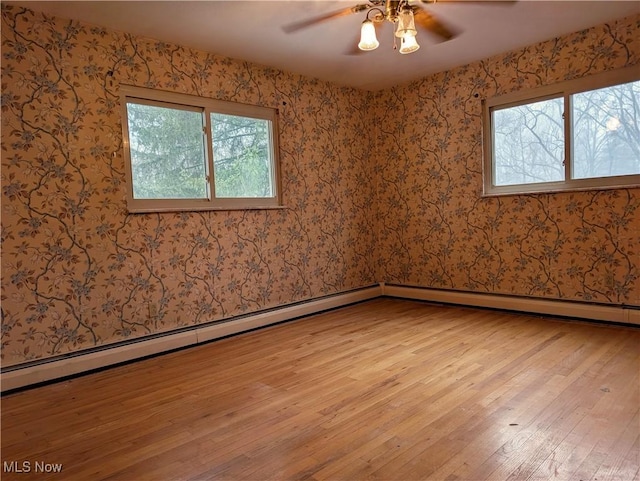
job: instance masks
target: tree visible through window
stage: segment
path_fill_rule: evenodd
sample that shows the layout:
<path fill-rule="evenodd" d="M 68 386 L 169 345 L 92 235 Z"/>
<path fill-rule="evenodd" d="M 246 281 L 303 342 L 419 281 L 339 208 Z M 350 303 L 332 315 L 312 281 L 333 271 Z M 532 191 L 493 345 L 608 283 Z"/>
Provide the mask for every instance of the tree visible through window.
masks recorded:
<path fill-rule="evenodd" d="M 494 134 L 494 147 L 495 181 L 496 185 L 510 185 L 558 181 L 563 179 L 564 175 L 563 159 L 564 155 L 563 98 L 547 100 L 495 111 L 493 116 Z"/>
<path fill-rule="evenodd" d="M 122 86 L 124 111 L 123 134 L 125 138 L 125 153 L 130 190 L 128 200 L 129 209 L 134 212 L 174 210 L 195 210 L 275 207 L 279 206 L 276 122 L 276 110 L 134 87 Z"/>
<path fill-rule="evenodd" d="M 207 197 L 206 168 L 202 112 L 132 103 L 127 103 L 129 130 L 131 164 L 133 180 L 133 197 L 137 199 L 194 199 Z"/>
<path fill-rule="evenodd" d="M 270 158 L 268 122 L 264 120 L 212 113 L 211 118 L 211 124 L 213 128 L 213 142 L 215 185 L 216 197 L 269 197 L 273 196 L 272 169 L 272 162 Z"/>
<path fill-rule="evenodd" d="M 486 137 L 485 168 L 485 193 L 489 194 L 549 191 L 638 185 L 640 181 L 640 80 L 624 81 L 638 75 L 631 70 L 603 74 L 594 79 L 582 79 L 540 89 L 530 93 L 519 93 L 487 101 L 485 119 L 489 127 Z"/>
<path fill-rule="evenodd" d="M 590 178 L 636 174 L 640 173 L 640 81 L 574 94 L 572 98 L 573 124 L 573 178 Z"/>

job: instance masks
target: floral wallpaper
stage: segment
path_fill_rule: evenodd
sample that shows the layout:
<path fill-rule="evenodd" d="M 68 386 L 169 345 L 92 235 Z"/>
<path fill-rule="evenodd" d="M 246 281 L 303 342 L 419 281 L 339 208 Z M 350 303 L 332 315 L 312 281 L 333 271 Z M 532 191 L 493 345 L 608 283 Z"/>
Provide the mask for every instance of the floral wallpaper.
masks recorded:
<path fill-rule="evenodd" d="M 375 247 L 372 206 L 375 190 L 369 179 L 371 164 L 368 142 L 352 142 L 353 137 L 367 138 L 366 109 L 372 95 L 206 53 L 2 5 L 2 362 L 7 366 L 134 337 L 175 329 L 373 284 L 377 279 L 369 258 Z M 126 210 L 119 83 L 149 87 L 278 108 L 283 197 L 286 209 L 129 215 Z M 157 314 L 148 308 L 150 303 L 157 305 Z"/>
<path fill-rule="evenodd" d="M 379 188 L 378 197 L 379 235 L 378 279 L 386 282 L 439 288 L 618 304 L 640 305 L 640 190 L 630 189 L 482 198 L 482 99 L 640 63 L 640 17 L 636 16 L 579 32 L 442 73 L 384 93 L 376 114 L 380 120 L 378 170 Z M 381 122 L 395 113 L 394 122 Z"/>
<path fill-rule="evenodd" d="M 605 25 L 430 77 L 410 85 L 376 93 L 355 90 L 200 51 L 2 5 L 2 364 L 8 366 L 290 303 L 382 282 L 640 306 L 638 271 L 640 194 L 634 189 L 482 199 L 480 98 L 636 63 L 640 53 L 639 16 Z M 278 108 L 284 209 L 187 213 L 127 214 L 118 86 L 124 83 Z"/>

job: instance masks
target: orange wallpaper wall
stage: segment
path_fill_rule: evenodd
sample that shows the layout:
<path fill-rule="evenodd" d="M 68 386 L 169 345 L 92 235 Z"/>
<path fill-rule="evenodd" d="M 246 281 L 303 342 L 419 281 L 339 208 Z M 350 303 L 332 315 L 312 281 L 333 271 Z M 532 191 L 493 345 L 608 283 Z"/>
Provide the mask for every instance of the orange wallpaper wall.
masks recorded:
<path fill-rule="evenodd" d="M 607 303 L 640 305 L 640 190 L 633 189 L 482 198 L 482 144 L 481 99 L 640 63 L 640 17 L 636 16 L 569 35 L 442 73 L 384 93 L 377 112 L 381 129 L 378 146 L 383 153 L 378 160 L 379 279 L 387 282 L 443 288 Z"/>
<path fill-rule="evenodd" d="M 3 6 L 2 34 L 2 361 L 7 366 L 329 294 L 382 281 L 466 290 L 638 304 L 638 190 L 630 190 L 481 199 L 480 104 L 473 93 L 485 96 L 638 62 L 638 17 L 590 30 L 425 79 L 410 86 L 374 94 L 341 87 L 191 49 Z M 284 199 L 286 210 L 130 215 L 126 214 L 118 89 L 119 82 L 279 108 Z M 158 315 L 150 318 L 147 303 L 159 305 Z M 615 286 L 604 285 L 609 271 L 615 276 Z"/>
<path fill-rule="evenodd" d="M 3 203 L 2 358 L 5 366 L 156 332 L 160 332 L 364 286 L 376 281 L 370 258 L 375 246 L 372 208 L 375 189 L 368 178 L 371 166 L 367 136 L 366 109 L 370 100 L 368 94 L 194 50 L 3 6 L 2 42 L 2 175 Z M 280 142 L 285 210 L 126 215 L 124 196 L 125 191 L 118 89 L 119 82 L 280 108 Z M 158 303 L 158 316 L 149 317 L 148 302 Z"/>

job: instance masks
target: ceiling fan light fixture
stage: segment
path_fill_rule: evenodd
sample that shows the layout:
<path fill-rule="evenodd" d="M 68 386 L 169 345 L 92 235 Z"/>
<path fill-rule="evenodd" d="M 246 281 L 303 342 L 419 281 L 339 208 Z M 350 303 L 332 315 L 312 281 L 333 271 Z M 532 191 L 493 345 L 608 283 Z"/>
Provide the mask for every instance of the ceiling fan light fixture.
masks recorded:
<path fill-rule="evenodd" d="M 401 40 L 401 46 L 399 50 L 400 54 L 406 54 L 411 53 L 417 51 L 420 47 L 416 40 L 416 35 L 404 35 Z"/>
<path fill-rule="evenodd" d="M 417 30 L 415 26 L 415 23 L 413 11 L 410 7 L 406 8 L 403 8 L 398 15 L 396 31 L 394 36 L 402 38 L 407 36 L 411 36 L 415 37 L 417 34 Z"/>
<path fill-rule="evenodd" d="M 374 50 L 379 46 L 379 42 L 376 36 L 375 27 L 372 21 L 367 19 L 362 23 L 361 32 L 361 38 L 358 47 L 360 50 L 367 51 Z"/>

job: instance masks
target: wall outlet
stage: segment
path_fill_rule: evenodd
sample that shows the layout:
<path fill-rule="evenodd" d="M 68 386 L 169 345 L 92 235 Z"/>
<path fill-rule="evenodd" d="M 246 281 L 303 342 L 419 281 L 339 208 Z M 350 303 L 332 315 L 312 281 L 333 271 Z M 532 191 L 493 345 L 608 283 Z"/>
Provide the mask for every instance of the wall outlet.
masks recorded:
<path fill-rule="evenodd" d="M 153 318 L 157 317 L 158 313 L 158 307 L 156 303 L 151 302 L 149 303 L 148 304 L 148 310 L 149 318 Z"/>

